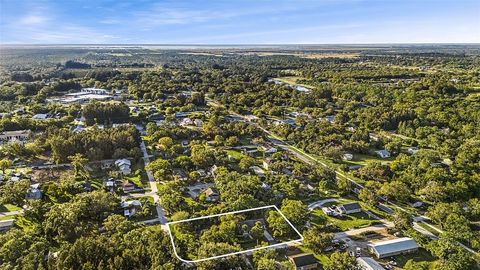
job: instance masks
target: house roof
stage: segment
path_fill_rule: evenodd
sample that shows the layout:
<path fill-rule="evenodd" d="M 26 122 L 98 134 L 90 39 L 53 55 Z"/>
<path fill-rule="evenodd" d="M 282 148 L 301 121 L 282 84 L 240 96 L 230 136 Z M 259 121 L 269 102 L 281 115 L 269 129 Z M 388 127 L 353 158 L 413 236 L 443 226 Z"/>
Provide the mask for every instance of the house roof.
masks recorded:
<path fill-rule="evenodd" d="M 206 196 L 217 195 L 218 195 L 218 191 L 214 188 L 209 188 L 206 190 L 205 191 Z"/>
<path fill-rule="evenodd" d="M 129 166 L 131 165 L 131 161 L 127 159 L 120 159 L 115 161 L 115 165 L 119 166 L 123 166 L 127 165 Z"/>
<path fill-rule="evenodd" d="M 376 151 L 375 151 L 377 154 L 382 155 L 390 155 L 390 152 L 384 149 Z"/>
<path fill-rule="evenodd" d="M 134 207 L 138 207 L 142 206 L 141 202 L 137 200 L 133 200 L 131 201 L 126 201 L 121 203 L 121 207 L 124 208 L 133 206 Z"/>
<path fill-rule="evenodd" d="M 360 257 L 356 259 L 359 265 L 362 266 L 362 269 L 369 270 L 385 270 L 385 268 L 383 267 L 376 261 L 372 258 L 370 257 Z"/>
<path fill-rule="evenodd" d="M 292 260 L 296 267 L 300 267 L 309 265 L 316 264 L 317 262 L 317 261 L 313 255 L 304 253 L 305 254 L 294 255 L 296 256 L 290 256 L 289 258 Z"/>
<path fill-rule="evenodd" d="M 417 243 L 412 238 L 404 237 L 402 238 L 401 238 L 385 241 L 369 244 L 369 246 L 375 250 L 379 255 L 392 253 L 404 251 L 418 248 L 419 247 Z"/>
<path fill-rule="evenodd" d="M 18 130 L 14 131 L 8 131 L 0 132 L 0 135 L 11 136 L 29 135 L 31 131 L 29 130 Z"/>
<path fill-rule="evenodd" d="M 340 207 L 344 208 L 346 211 L 358 209 L 361 209 L 361 207 L 358 203 L 354 202 L 355 203 L 349 203 L 340 205 Z"/>
<path fill-rule="evenodd" d="M 14 219 L 10 219 L 6 220 L 1 220 L 0 223 L 0 228 L 7 228 L 12 227 L 15 221 Z"/>

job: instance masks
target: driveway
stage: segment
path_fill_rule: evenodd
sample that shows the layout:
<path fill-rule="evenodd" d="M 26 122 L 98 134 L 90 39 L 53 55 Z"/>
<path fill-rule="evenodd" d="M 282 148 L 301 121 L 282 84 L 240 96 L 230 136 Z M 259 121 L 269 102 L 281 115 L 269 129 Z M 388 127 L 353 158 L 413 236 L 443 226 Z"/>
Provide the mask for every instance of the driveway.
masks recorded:
<path fill-rule="evenodd" d="M 340 201 L 342 199 L 334 198 L 328 198 L 330 199 L 326 199 L 315 202 L 308 205 L 309 210 L 311 211 L 315 209 L 316 208 L 322 207 L 323 205 L 327 203 Z"/>
<path fill-rule="evenodd" d="M 151 195 L 149 196 L 152 196 L 156 205 L 156 209 L 159 221 L 165 231 L 166 228 L 167 218 L 166 218 L 164 210 L 161 206 L 159 202 L 159 197 L 157 193 L 158 192 L 157 183 L 154 177 L 152 172 L 150 170 L 146 170 L 147 175 L 151 189 Z M 148 153 L 144 141 L 142 141 L 140 145 L 140 149 L 142 150 L 145 166 L 150 162 Z"/>

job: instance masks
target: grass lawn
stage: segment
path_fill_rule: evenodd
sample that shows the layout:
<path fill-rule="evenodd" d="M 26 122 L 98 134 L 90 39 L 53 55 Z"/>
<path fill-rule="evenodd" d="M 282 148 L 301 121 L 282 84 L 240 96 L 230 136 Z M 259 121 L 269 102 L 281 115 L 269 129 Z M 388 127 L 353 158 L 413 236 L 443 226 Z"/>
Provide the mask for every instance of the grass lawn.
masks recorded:
<path fill-rule="evenodd" d="M 131 182 L 135 184 L 136 186 L 140 188 L 149 189 L 150 187 L 149 185 L 145 185 L 145 181 L 143 181 L 142 176 L 141 174 L 137 175 L 134 175 L 126 177 L 124 178 L 127 179 Z"/>
<path fill-rule="evenodd" d="M 273 79 L 289 84 L 294 85 L 298 85 L 303 86 L 309 88 L 313 88 L 316 86 L 305 84 L 301 84 L 297 83 L 297 80 L 307 79 L 306 78 L 298 76 L 286 76 L 288 77 L 283 77 L 275 78 Z"/>
<path fill-rule="evenodd" d="M 312 223 L 317 224 L 322 224 L 331 223 L 340 228 L 340 230 L 345 231 L 356 228 L 361 228 L 371 226 L 379 222 L 373 219 L 372 219 L 366 214 L 362 212 L 360 213 L 356 213 L 348 215 L 344 215 L 341 217 L 332 217 L 325 215 L 321 209 L 317 208 L 311 212 L 312 214 Z"/>
<path fill-rule="evenodd" d="M 0 216 L 0 220 L 6 220 L 15 219 L 16 217 L 16 215 L 10 215 L 1 217 Z"/>
<path fill-rule="evenodd" d="M 4 204 L 0 205 L 0 212 L 9 212 L 14 211 L 21 210 L 21 208 L 11 204 Z"/>
<path fill-rule="evenodd" d="M 233 150 L 225 150 L 227 154 L 228 155 L 232 156 L 235 160 L 239 160 L 244 157 L 247 155 L 245 155 L 239 151 Z"/>
<path fill-rule="evenodd" d="M 438 236 L 439 232 L 435 230 L 426 224 L 422 222 L 417 222 L 417 224 L 421 227 L 425 229 L 431 233 Z"/>
<path fill-rule="evenodd" d="M 416 251 L 408 254 L 398 255 L 393 257 L 398 264 L 398 268 L 399 267 L 403 268 L 407 261 L 411 259 L 417 262 L 425 261 L 431 263 L 429 264 L 433 264 L 437 259 L 426 250 L 422 248 L 420 248 Z M 388 262 L 391 259 L 389 258 L 384 259 Z"/>

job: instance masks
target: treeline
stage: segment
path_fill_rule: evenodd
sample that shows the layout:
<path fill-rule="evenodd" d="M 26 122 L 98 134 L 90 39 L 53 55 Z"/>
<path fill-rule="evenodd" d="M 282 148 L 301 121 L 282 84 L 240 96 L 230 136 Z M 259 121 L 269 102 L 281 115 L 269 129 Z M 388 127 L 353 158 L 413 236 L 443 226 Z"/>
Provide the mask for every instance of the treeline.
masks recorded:
<path fill-rule="evenodd" d="M 83 109 L 82 114 L 85 119 L 86 125 L 101 124 L 109 124 L 123 122 L 127 122 L 129 118 L 130 111 L 128 106 L 123 103 L 113 103 L 95 102 L 91 102 L 84 106 Z"/>
<path fill-rule="evenodd" d="M 130 125 L 113 128 L 100 129 L 95 127 L 91 129 L 76 133 L 72 132 L 67 129 L 58 129 L 54 128 L 47 130 L 43 136 L 45 138 L 47 146 L 52 150 L 52 158 L 57 162 L 63 163 L 68 161 L 68 157 L 79 153 L 85 155 L 90 161 L 116 158 L 131 157 L 138 158 L 142 155 L 139 146 L 140 135 L 134 126 Z"/>
<path fill-rule="evenodd" d="M 4 185 L 0 187 L 0 203 L 13 203 L 19 207 L 26 206 L 22 219 L 25 223 L 17 222 L 18 226 L 0 235 L 0 269 L 7 269 L 80 269 L 179 269 L 180 263 L 173 254 L 172 248 L 168 235 L 158 226 L 150 226 L 146 227 L 140 223 L 132 222 L 120 215 L 120 198 L 112 193 L 101 191 L 84 192 L 83 187 L 73 179 L 65 175 L 57 179 L 53 179 L 41 185 L 43 196 L 41 200 L 25 200 L 30 184 L 28 180 L 22 180 Z"/>

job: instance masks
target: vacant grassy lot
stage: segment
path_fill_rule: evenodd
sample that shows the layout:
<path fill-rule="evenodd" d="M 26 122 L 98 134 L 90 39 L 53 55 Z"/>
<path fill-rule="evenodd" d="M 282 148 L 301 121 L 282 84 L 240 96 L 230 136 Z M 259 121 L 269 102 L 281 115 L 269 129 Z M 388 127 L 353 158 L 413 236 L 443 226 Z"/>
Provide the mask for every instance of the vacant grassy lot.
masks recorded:
<path fill-rule="evenodd" d="M 377 224 L 379 221 L 372 219 L 366 214 L 362 212 L 349 215 L 344 215 L 341 217 L 332 217 L 325 215 L 321 209 L 318 208 L 312 211 L 312 222 L 315 224 L 326 224 L 331 223 L 338 227 L 341 231 L 346 231 L 350 229 L 361 228 L 371 226 Z"/>

